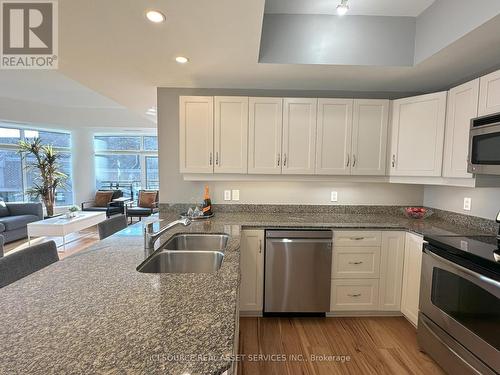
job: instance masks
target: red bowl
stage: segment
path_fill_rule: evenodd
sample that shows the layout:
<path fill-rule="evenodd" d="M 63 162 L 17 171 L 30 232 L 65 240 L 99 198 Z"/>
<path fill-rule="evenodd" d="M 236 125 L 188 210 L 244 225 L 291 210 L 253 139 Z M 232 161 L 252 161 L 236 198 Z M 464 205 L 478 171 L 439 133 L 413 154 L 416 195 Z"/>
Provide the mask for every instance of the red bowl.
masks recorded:
<path fill-rule="evenodd" d="M 416 219 L 422 219 L 427 217 L 431 215 L 432 213 L 431 211 L 425 208 L 421 207 L 408 207 L 403 209 L 403 211 L 405 215 L 409 218 Z"/>

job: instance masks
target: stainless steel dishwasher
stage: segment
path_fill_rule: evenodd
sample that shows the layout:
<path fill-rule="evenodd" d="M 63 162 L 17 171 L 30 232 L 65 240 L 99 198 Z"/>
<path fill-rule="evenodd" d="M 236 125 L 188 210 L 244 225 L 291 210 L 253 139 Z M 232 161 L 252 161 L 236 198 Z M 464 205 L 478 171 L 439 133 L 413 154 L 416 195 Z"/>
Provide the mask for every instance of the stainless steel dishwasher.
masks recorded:
<path fill-rule="evenodd" d="M 333 234 L 331 230 L 266 230 L 265 260 L 264 314 L 281 313 L 324 313 L 330 310 L 331 267 L 332 255 L 332 244 Z"/>

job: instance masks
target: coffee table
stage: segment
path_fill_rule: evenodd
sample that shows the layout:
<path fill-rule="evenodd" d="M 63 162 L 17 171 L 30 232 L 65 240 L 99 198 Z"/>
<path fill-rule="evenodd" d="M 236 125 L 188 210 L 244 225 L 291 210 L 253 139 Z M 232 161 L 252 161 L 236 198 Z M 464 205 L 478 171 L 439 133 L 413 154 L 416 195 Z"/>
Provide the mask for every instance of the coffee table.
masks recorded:
<path fill-rule="evenodd" d="M 106 212 L 78 212 L 77 216 L 73 218 L 67 218 L 64 216 L 56 217 L 30 223 L 27 225 L 28 239 L 28 243 L 31 244 L 31 237 L 50 236 L 62 237 L 63 241 L 63 252 L 66 248 L 66 236 L 72 233 L 80 231 L 98 224 L 99 223 L 106 220 Z"/>

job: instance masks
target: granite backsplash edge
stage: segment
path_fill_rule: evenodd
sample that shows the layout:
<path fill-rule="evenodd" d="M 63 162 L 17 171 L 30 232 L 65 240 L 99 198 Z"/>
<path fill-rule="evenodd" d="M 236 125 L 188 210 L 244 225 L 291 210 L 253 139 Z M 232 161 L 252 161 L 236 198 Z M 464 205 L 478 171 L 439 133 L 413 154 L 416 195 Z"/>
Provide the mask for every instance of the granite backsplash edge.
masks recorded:
<path fill-rule="evenodd" d="M 275 214 L 317 214 L 340 215 L 404 215 L 403 210 L 405 206 L 367 205 L 296 205 L 252 204 L 214 204 L 213 207 L 214 212 L 229 213 L 252 213 Z M 433 210 L 433 214 L 428 220 L 441 220 L 456 225 L 493 233 L 498 233 L 498 225 L 495 220 L 491 220 L 479 217 L 428 207 Z M 160 203 L 160 210 L 162 213 L 173 212 L 185 212 L 194 205 L 187 203 L 168 204 Z"/>

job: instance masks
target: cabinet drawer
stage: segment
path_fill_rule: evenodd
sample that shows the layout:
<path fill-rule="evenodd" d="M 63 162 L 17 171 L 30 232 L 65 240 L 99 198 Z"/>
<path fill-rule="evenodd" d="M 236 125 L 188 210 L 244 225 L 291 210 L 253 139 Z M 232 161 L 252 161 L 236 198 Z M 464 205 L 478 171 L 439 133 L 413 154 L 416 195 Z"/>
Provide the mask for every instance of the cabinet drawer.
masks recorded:
<path fill-rule="evenodd" d="M 379 289 L 378 280 L 374 279 L 354 280 L 336 279 L 338 280 L 332 280 L 331 295 L 331 311 L 362 311 L 367 310 L 369 311 L 378 310 L 378 291 Z"/>
<path fill-rule="evenodd" d="M 333 251 L 332 262 L 332 278 L 379 278 L 380 262 L 380 247 L 367 247 L 335 247 Z"/>
<path fill-rule="evenodd" d="M 381 246 L 381 231 L 334 231 L 334 246 Z"/>

